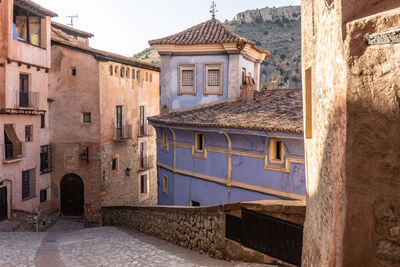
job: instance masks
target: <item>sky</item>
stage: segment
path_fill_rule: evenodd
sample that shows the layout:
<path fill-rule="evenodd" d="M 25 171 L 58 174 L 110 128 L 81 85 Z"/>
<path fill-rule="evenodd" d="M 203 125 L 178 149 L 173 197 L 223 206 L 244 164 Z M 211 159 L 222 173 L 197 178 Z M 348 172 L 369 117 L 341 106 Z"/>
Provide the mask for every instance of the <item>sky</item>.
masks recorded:
<path fill-rule="evenodd" d="M 90 45 L 95 48 L 127 56 L 131 56 L 149 47 L 148 40 L 156 39 L 177 33 L 211 18 L 210 12 L 211 0 L 93 0 L 33 0 L 38 4 L 58 14 L 53 20 L 64 24 L 69 23 L 69 15 L 79 15 L 74 21 L 74 27 L 91 33 L 95 36 L 90 39 Z M 300 0 L 215 0 L 217 12 L 215 17 L 221 21 L 233 19 L 237 13 L 250 9 L 296 5 L 300 5 Z"/>

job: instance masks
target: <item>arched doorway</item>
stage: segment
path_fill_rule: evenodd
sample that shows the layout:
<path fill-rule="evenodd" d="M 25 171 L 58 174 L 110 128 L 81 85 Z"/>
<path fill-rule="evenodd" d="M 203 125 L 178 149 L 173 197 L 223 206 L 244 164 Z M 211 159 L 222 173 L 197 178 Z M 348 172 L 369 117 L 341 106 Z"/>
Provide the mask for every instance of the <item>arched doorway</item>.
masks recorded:
<path fill-rule="evenodd" d="M 8 211 L 7 194 L 7 187 L 1 187 L 0 190 L 0 221 L 2 221 L 8 218 Z"/>
<path fill-rule="evenodd" d="M 84 185 L 82 179 L 78 175 L 72 174 L 68 174 L 63 177 L 60 184 L 61 200 L 61 213 L 66 216 L 79 216 L 83 215 L 84 211 Z"/>

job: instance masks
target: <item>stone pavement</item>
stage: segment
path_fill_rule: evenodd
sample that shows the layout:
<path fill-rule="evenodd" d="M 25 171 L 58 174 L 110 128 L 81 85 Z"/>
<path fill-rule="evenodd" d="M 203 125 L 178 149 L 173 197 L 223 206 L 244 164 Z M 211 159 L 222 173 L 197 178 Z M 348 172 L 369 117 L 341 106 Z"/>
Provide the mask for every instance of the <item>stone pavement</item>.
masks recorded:
<path fill-rule="evenodd" d="M 0 266 L 38 266 L 42 267 L 73 266 L 183 266 L 264 266 L 268 265 L 242 263 L 217 260 L 190 250 L 173 245 L 167 242 L 126 228 L 107 227 L 84 228 L 82 223 L 59 220 L 56 224 L 49 228 L 46 232 L 0 233 Z"/>

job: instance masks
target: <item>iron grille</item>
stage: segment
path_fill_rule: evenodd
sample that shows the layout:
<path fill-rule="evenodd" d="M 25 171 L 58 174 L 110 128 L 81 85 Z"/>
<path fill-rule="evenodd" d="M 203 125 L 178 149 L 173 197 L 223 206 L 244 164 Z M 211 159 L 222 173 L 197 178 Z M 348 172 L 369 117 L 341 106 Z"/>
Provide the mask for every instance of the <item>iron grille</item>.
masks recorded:
<path fill-rule="evenodd" d="M 208 86 L 219 86 L 220 84 L 220 70 L 208 70 L 208 76 L 207 81 Z"/>
<path fill-rule="evenodd" d="M 193 86 L 194 84 L 194 71 L 192 70 L 182 70 L 182 86 Z"/>

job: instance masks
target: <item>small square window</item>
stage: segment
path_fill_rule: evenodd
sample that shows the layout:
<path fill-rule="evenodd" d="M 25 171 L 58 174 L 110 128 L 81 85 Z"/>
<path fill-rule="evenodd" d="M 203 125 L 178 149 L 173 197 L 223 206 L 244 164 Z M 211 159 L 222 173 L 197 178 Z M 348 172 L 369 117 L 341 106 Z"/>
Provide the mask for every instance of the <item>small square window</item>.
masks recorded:
<path fill-rule="evenodd" d="M 163 194 L 164 192 L 167 196 L 168 194 L 168 176 L 165 174 L 163 174 L 162 177 L 162 186 Z"/>
<path fill-rule="evenodd" d="M 204 65 L 204 81 L 205 79 L 204 88 L 204 95 L 222 95 L 223 93 L 223 82 L 222 78 L 223 70 L 222 63 L 209 64 L 207 63 L 205 64 Z"/>
<path fill-rule="evenodd" d="M 44 189 L 40 191 L 40 203 L 48 202 L 47 201 L 47 189 Z"/>
<path fill-rule="evenodd" d="M 72 76 L 76 76 L 77 73 L 76 68 L 77 67 L 72 67 L 71 70 L 71 74 Z"/>
<path fill-rule="evenodd" d="M 145 194 L 148 193 L 148 187 L 147 174 L 144 174 L 140 176 L 140 192 L 141 194 Z"/>
<path fill-rule="evenodd" d="M 25 140 L 26 142 L 30 142 L 33 141 L 33 125 L 26 125 L 25 128 Z"/>
<path fill-rule="evenodd" d="M 203 152 L 204 150 L 204 135 L 200 133 L 196 133 L 195 136 L 195 152 Z"/>
<path fill-rule="evenodd" d="M 192 200 L 190 202 L 190 206 L 197 207 L 195 206 L 199 207 L 200 206 L 200 202 L 199 202 Z"/>
<path fill-rule="evenodd" d="M 269 150 L 269 154 L 270 162 L 278 164 L 282 164 L 284 161 L 284 145 L 282 141 L 275 139 L 271 139 L 270 141 Z"/>
<path fill-rule="evenodd" d="M 196 86 L 196 73 L 197 69 L 196 68 L 196 64 L 179 64 L 178 67 L 178 92 L 177 90 L 178 95 L 188 94 L 191 95 L 196 95 L 197 91 Z"/>
<path fill-rule="evenodd" d="M 91 113 L 89 112 L 84 112 L 83 115 L 83 122 L 87 123 L 91 123 Z"/>
<path fill-rule="evenodd" d="M 111 170 L 113 170 L 113 171 L 118 169 L 118 158 L 113 158 L 111 161 Z"/>

